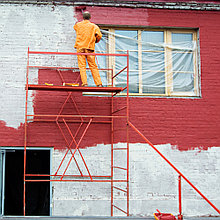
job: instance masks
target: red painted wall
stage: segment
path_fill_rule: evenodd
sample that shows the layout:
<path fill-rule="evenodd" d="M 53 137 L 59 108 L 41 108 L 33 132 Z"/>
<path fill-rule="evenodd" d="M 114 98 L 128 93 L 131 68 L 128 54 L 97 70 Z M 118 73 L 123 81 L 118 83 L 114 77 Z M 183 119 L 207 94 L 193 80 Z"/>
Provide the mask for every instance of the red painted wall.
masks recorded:
<path fill-rule="evenodd" d="M 220 18 L 220 12 L 216 11 L 193 11 L 142 9 L 114 8 L 98 7 L 86 7 L 92 13 L 92 21 L 99 24 L 129 25 L 162 27 L 188 27 L 199 28 L 201 65 L 201 89 L 202 97 L 194 99 L 188 98 L 130 98 L 130 121 L 154 144 L 164 144 L 169 143 L 176 146 L 181 150 L 185 150 L 197 147 L 204 149 L 214 146 L 220 146 L 220 73 L 219 75 L 220 64 L 219 60 L 220 54 L 220 46 L 218 40 L 220 37 Z M 57 148 L 62 148 L 66 145 L 59 129 L 55 123 L 29 123 L 28 134 L 28 143 L 32 146 L 54 146 Z M 35 114 L 42 113 L 57 114 L 59 110 L 66 98 L 66 94 L 58 92 L 51 93 L 37 91 L 35 95 L 34 104 L 34 108 Z M 73 94 L 81 114 L 109 114 L 110 110 L 110 102 L 109 98 L 92 97 L 84 97 L 81 93 Z M 87 133 L 80 146 L 94 146 L 101 143 L 107 144 L 110 143 L 110 124 L 92 124 Z M 1 146 L 22 146 L 24 142 L 24 125 L 21 125 L 18 130 L 9 128 L 8 129 L 3 122 L 0 125 L 1 141 Z M 49 82 L 52 78 L 54 82 L 60 83 L 58 78 L 53 71 L 45 70 L 39 71 L 39 83 Z M 125 141 L 124 131 L 115 133 L 115 142 L 120 142 Z M 130 137 L 132 143 L 138 143 L 143 141 L 132 131 Z M 116 106 L 122 106 L 125 104 L 125 98 L 116 98 Z M 73 107 L 72 103 L 68 103 L 65 109 L 65 112 L 76 111 Z M 64 133 L 67 134 L 67 141 L 70 142 L 71 138 L 66 129 L 63 123 L 61 125 Z M 77 73 L 66 72 L 67 78 L 70 79 L 76 77 Z M 71 124 L 71 128 L 74 134 L 80 124 Z M 85 126 L 84 124 L 75 140 L 79 140 Z M 80 12 L 77 18 L 81 18 Z M 46 74 L 48 78 L 45 79 Z"/>
<path fill-rule="evenodd" d="M 177 145 L 179 149 L 184 150 L 196 147 L 201 147 L 205 149 L 212 146 L 220 146 L 220 77 L 219 73 L 220 63 L 218 62 L 220 54 L 220 47 L 217 39 L 220 39 L 220 23 L 215 21 L 220 21 L 220 13 L 212 11 L 166 10 L 144 9 L 126 9 L 93 7 L 85 9 L 91 11 L 93 22 L 100 24 L 129 25 L 163 27 L 186 27 L 199 28 L 201 67 L 201 89 L 202 97 L 197 99 L 171 98 L 131 98 L 131 121 L 155 144 L 171 143 L 173 145 Z M 139 142 L 134 137 L 131 142 Z"/>

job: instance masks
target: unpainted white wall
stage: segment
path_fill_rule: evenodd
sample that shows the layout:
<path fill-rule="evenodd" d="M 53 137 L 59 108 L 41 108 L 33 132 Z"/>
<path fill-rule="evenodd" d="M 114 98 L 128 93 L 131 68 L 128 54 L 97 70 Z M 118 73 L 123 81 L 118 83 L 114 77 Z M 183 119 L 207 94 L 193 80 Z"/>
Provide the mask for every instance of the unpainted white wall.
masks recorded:
<path fill-rule="evenodd" d="M 169 213 L 178 214 L 178 174 L 155 152 L 146 144 L 130 144 L 130 214 L 133 216 L 152 216 L 156 209 Z M 180 151 L 168 144 L 166 145 L 160 145 L 156 146 L 158 150 L 166 156 L 200 191 L 218 207 L 220 207 L 220 151 L 218 147 L 213 147 L 204 152 L 199 149 L 184 151 Z M 110 183 L 84 183 L 80 182 L 76 183 L 62 182 L 64 183 L 54 183 L 53 206 L 53 215 L 59 215 L 100 216 L 98 215 L 110 216 L 111 192 Z M 110 145 L 98 145 L 95 147 L 91 147 L 81 150 L 92 175 L 110 175 Z M 182 179 L 183 215 L 188 216 L 217 215 L 217 212 L 202 199 L 191 186 Z M 126 198 L 124 193 L 114 190 L 115 204 L 126 210 Z M 53 160 L 53 169 L 56 170 L 65 152 L 55 150 Z M 125 165 L 126 161 L 126 154 L 122 154 L 117 151 L 115 155 L 115 165 Z M 79 174 L 73 161 L 67 172 L 69 174 Z M 60 172 L 62 174 L 70 158 L 66 158 Z M 84 167 L 77 152 L 76 158 L 82 168 Z M 120 173 L 116 172 L 115 177 L 123 178 L 123 172 Z M 114 214 L 119 216 L 124 214 L 115 210 Z M 126 147 L 126 144 L 118 143 L 117 145 L 121 147 Z M 125 189 L 126 185 L 120 184 L 121 187 Z M 85 168 L 82 173 L 87 174 Z"/>
<path fill-rule="evenodd" d="M 0 120 L 4 121 L 8 127 L 18 128 L 24 121 L 25 91 L 26 76 L 27 56 L 28 46 L 31 51 L 72 52 L 74 51 L 75 33 L 73 29 L 76 20 L 73 7 L 45 5 L 41 6 L 20 4 L 0 4 L 0 72 L 1 76 L 0 85 Z M 44 65 L 53 64 L 48 60 L 49 56 L 40 57 L 35 55 L 31 57 L 30 61 L 31 61 L 30 65 L 34 65 L 39 64 Z M 68 67 L 73 66 L 76 62 L 69 57 L 61 58 L 63 63 L 68 62 Z M 32 101 L 34 97 L 30 91 L 29 114 L 33 113 L 33 105 Z M 37 82 L 37 71 L 32 71 L 30 75 L 31 82 Z"/>

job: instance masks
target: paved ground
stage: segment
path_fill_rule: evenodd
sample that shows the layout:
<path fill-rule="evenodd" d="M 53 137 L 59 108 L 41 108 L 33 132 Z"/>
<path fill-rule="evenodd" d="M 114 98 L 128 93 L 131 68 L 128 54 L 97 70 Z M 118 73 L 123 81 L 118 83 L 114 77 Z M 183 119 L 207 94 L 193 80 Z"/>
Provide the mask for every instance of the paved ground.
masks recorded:
<path fill-rule="evenodd" d="M 5 217 L 0 217 L 0 220 L 17 220 L 15 219 L 22 220 L 155 220 L 155 218 L 153 217 L 142 217 L 144 218 L 136 217 L 59 217 L 61 216 L 42 217 L 36 216 L 38 217 L 24 217 L 6 216 L 8 217 L 3 216 Z M 220 216 L 216 217 L 184 217 L 184 220 L 220 220 Z"/>

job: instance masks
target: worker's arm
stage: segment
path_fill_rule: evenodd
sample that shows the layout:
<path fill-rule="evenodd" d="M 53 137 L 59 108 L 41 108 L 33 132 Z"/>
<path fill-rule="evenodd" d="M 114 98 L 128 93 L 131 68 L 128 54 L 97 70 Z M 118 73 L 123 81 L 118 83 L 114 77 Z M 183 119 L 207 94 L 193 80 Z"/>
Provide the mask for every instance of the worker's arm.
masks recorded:
<path fill-rule="evenodd" d="M 77 28 L 77 22 L 74 26 L 74 29 L 76 32 Z"/>
<path fill-rule="evenodd" d="M 98 25 L 95 32 L 96 42 L 97 43 L 101 40 L 102 36 L 102 33 L 101 33 L 99 28 Z"/>

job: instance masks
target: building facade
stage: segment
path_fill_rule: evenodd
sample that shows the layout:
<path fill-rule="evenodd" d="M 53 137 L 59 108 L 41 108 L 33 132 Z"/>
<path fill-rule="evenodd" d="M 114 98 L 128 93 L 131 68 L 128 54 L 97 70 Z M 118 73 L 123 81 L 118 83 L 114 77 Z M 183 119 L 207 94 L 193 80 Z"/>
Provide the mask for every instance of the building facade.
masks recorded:
<path fill-rule="evenodd" d="M 1 211 L 3 215 L 23 215 L 23 180 L 24 143 L 28 143 L 26 173 L 54 174 L 57 170 L 61 176 L 70 161 L 66 174 L 80 173 L 67 147 L 73 140 L 71 134 L 75 134 L 75 139 L 92 175 L 111 176 L 111 126 L 107 123 L 93 123 L 86 131 L 87 123 L 68 129 L 64 122 L 59 124 L 52 122 L 48 117 L 46 122 L 33 121 L 33 116 L 38 119 L 37 115 L 77 114 L 82 115 L 110 115 L 111 98 L 101 94 L 76 92 L 67 101 L 68 93 L 41 91 L 29 91 L 27 103 L 27 112 L 25 112 L 27 62 L 33 66 L 63 66 L 59 71 L 48 68 L 33 68 L 29 73 L 29 81 L 33 84 L 61 84 L 59 72 L 70 82 L 78 79 L 77 61 L 76 56 L 63 56 L 31 54 L 28 60 L 28 51 L 61 52 L 75 53 L 74 44 L 76 36 L 73 27 L 75 23 L 82 20 L 82 11 L 89 11 L 92 16 L 91 21 L 99 25 L 103 34 L 103 39 L 97 46 L 96 51 L 106 53 L 124 53 L 128 50 L 130 55 L 129 66 L 130 83 L 129 96 L 129 120 L 153 143 L 155 147 L 185 175 L 216 207 L 220 207 L 220 168 L 220 116 L 219 73 L 220 3 L 216 1 L 112 1 L 9 1 L 0 1 L 0 34 L 1 106 L 0 110 L 1 184 Z M 156 209 L 178 215 L 178 174 L 133 130 L 129 127 L 129 215 L 134 216 L 152 216 Z M 33 215 L 76 216 L 111 216 L 111 182 L 50 182 L 44 181 L 40 183 L 26 182 L 27 191 L 26 196 L 27 214 Z M 216 211 L 183 180 L 182 185 L 182 213 L 186 216 L 219 215 Z M 113 69 L 114 74 L 122 68 L 126 61 L 119 57 L 98 58 L 99 69 Z M 120 129 L 114 134 L 114 146 L 124 149 L 127 145 L 125 129 Z M 114 191 L 115 202 L 121 207 L 126 207 L 126 192 Z M 107 70 L 99 70 L 104 86 L 108 87 L 111 73 Z M 126 94 L 115 97 L 115 106 L 120 109 L 126 104 Z M 127 162 L 127 155 L 120 153 L 115 156 L 115 161 L 124 166 Z M 88 171 L 78 151 L 75 158 L 83 168 L 82 172 L 88 176 Z M 121 78 L 115 82 L 115 86 L 125 86 L 126 76 L 122 74 Z M 127 122 L 122 120 L 114 124 L 119 128 Z M 125 215 L 120 210 L 116 209 L 114 215 Z M 88 79 L 92 86 L 91 75 Z M 17 188 L 13 187 L 18 179 Z M 14 201 L 16 208 L 11 208 Z M 41 177 L 42 181 L 48 177 Z"/>

